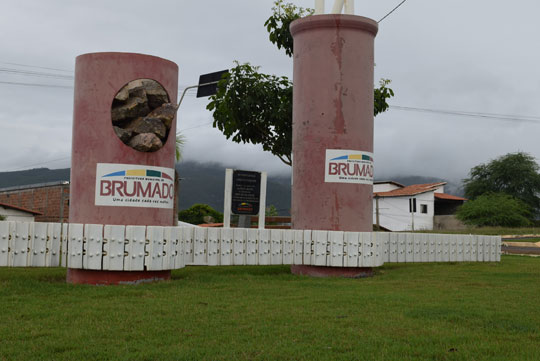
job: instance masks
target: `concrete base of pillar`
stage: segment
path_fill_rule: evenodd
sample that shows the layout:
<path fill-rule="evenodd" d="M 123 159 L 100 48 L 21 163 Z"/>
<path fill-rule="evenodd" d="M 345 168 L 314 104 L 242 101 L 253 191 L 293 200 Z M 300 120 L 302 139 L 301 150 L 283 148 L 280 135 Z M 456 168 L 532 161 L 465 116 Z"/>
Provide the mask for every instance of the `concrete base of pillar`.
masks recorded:
<path fill-rule="evenodd" d="M 74 284 L 110 285 L 129 284 L 135 284 L 171 280 L 171 270 L 155 271 L 104 271 L 92 270 L 74 269 L 68 268 L 66 282 Z"/>
<path fill-rule="evenodd" d="M 291 273 L 298 275 L 304 275 L 314 277 L 332 277 L 355 278 L 359 278 L 370 277 L 374 275 L 373 268 L 371 267 L 336 267 L 320 266 L 298 265 L 291 265 Z"/>

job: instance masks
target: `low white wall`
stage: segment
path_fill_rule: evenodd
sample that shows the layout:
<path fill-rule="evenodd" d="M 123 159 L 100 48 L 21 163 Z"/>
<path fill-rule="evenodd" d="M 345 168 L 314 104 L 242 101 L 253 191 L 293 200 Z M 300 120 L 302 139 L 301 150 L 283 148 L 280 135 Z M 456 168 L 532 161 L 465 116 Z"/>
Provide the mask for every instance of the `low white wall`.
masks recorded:
<path fill-rule="evenodd" d="M 188 265 L 271 265 L 288 264 L 339 267 L 379 267 L 385 262 L 422 262 L 499 261 L 501 252 L 501 236 L 448 235 L 415 233 L 360 232 L 227 228 L 137 226 L 82 224 L 36 223 L 2 221 L 0 225 L 0 266 L 17 267 L 56 267 L 60 265 L 80 269 L 126 271 L 147 270 L 162 270 L 182 268 Z"/>

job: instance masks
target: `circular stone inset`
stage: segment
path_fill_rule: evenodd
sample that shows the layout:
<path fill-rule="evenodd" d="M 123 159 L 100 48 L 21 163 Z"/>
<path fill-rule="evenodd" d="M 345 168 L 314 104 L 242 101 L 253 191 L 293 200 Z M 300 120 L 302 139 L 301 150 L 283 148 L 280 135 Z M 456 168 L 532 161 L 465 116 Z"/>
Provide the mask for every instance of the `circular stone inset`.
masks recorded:
<path fill-rule="evenodd" d="M 111 110 L 111 117 L 113 129 L 120 140 L 125 144 L 138 151 L 145 152 L 154 152 L 162 148 L 167 140 L 172 123 L 176 113 L 176 106 L 170 103 L 169 97 L 163 86 L 156 81 L 151 79 L 137 79 L 131 81 L 119 90 L 113 100 Z"/>

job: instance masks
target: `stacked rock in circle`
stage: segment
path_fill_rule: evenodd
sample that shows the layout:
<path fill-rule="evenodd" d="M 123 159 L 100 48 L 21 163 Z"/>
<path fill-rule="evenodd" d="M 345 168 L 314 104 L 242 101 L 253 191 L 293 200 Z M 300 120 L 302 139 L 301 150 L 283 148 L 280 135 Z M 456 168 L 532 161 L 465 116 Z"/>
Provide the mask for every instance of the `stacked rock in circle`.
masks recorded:
<path fill-rule="evenodd" d="M 113 128 L 118 137 L 127 145 L 139 151 L 146 152 L 151 152 L 159 150 L 163 145 L 167 139 L 176 111 L 176 106 L 170 103 L 167 93 L 159 83 L 150 79 L 139 79 L 130 82 L 118 92 L 113 101 L 111 113 Z"/>

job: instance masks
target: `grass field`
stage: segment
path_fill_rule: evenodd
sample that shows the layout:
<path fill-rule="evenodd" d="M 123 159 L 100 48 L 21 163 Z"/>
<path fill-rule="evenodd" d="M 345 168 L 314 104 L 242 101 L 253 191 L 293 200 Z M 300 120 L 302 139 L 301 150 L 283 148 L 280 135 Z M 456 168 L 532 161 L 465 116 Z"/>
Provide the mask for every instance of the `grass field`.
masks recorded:
<path fill-rule="evenodd" d="M 288 266 L 228 267 L 191 267 L 173 272 L 173 281 L 135 286 L 90 286 L 65 284 L 65 269 L 0 269 L 0 360 L 273 360 L 277 359 L 318 360 L 540 360 L 540 258 L 504 256 L 501 263 L 402 264 L 388 264 L 378 269 L 375 277 L 364 279 L 316 279 L 291 275 Z"/>
<path fill-rule="evenodd" d="M 537 238 L 525 238 L 523 239 L 519 238 L 513 239 L 509 238 L 507 239 L 503 239 L 503 242 L 522 242 L 535 243 L 540 242 L 540 238 L 536 237 Z"/>

